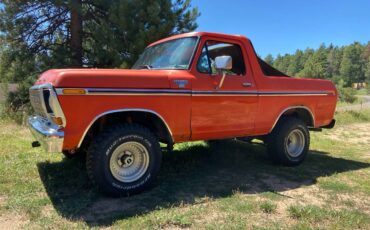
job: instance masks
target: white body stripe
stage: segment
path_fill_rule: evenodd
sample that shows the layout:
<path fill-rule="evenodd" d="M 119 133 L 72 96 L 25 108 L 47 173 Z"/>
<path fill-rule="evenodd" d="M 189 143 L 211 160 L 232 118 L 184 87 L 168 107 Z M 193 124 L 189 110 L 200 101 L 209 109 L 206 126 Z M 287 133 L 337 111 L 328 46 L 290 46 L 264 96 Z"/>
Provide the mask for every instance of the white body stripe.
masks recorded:
<path fill-rule="evenodd" d="M 87 88 L 83 90 L 87 91 L 85 95 L 111 95 L 144 96 L 148 95 L 169 96 L 230 96 L 261 96 L 265 97 L 278 96 L 326 96 L 330 94 L 328 91 L 299 91 L 301 92 L 293 91 L 271 91 L 267 92 L 249 91 L 212 91 L 199 90 L 165 89 L 115 89 L 91 88 Z M 57 88 L 56 91 L 58 95 L 67 95 L 63 93 L 64 88 Z M 75 95 L 73 94 L 67 94 L 70 95 Z"/>

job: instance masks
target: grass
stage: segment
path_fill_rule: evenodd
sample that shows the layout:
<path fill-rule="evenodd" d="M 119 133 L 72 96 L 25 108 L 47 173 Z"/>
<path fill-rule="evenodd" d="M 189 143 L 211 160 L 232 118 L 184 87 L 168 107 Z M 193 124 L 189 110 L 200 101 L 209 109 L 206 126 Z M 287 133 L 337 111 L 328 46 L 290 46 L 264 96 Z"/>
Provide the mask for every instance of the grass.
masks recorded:
<path fill-rule="evenodd" d="M 350 111 L 336 112 L 335 117 L 339 125 L 343 125 L 358 122 L 362 122 L 360 123 L 366 122 L 370 122 L 370 109 L 362 109 L 364 110 L 354 111 Z"/>
<path fill-rule="evenodd" d="M 265 213 L 272 213 L 276 212 L 277 206 L 276 204 L 270 201 L 265 201 L 261 203 L 259 207 L 260 207 L 261 211 Z"/>
<path fill-rule="evenodd" d="M 313 226 L 323 224 L 327 225 L 331 229 L 358 229 L 370 223 L 370 219 L 369 216 L 363 213 L 356 210 L 336 210 L 328 208 L 324 208 L 316 206 L 309 205 L 305 206 L 299 205 L 293 205 L 288 207 L 289 216 L 294 219 L 301 220 L 309 223 Z"/>
<path fill-rule="evenodd" d="M 87 179 L 84 162 L 80 159 L 67 160 L 60 154 L 48 154 L 39 149 L 31 149 L 30 144 L 32 138 L 26 128 L 12 123 L 8 120 L 0 120 L 0 229 L 13 228 L 42 229 L 46 228 L 59 229 L 80 229 L 108 227 L 115 229 L 156 229 L 181 228 L 204 229 L 344 229 L 370 229 L 370 143 L 356 144 L 362 138 L 370 136 L 370 110 L 358 112 L 349 112 L 337 113 L 338 127 L 318 133 L 311 133 L 311 152 L 303 164 L 294 168 L 277 166 L 270 163 L 265 147 L 257 143 L 250 144 L 228 140 L 213 143 L 195 142 L 176 145 L 174 151 L 170 153 L 164 150 L 164 158 L 157 185 L 151 190 L 139 195 L 118 199 L 106 198 L 96 191 Z"/>
<path fill-rule="evenodd" d="M 354 102 L 352 103 L 342 101 L 338 100 L 337 103 L 337 107 L 340 107 L 352 105 L 363 104 L 361 103 L 367 102 L 362 98 L 357 96 L 363 96 L 368 95 L 362 91 L 358 90 L 360 91 L 357 91 L 356 97 Z"/>
<path fill-rule="evenodd" d="M 326 190 L 331 190 L 337 192 L 353 192 L 354 189 L 350 186 L 347 184 L 340 181 L 336 180 L 332 178 L 327 178 L 326 180 L 320 181 L 319 186 L 320 184 L 320 187 Z"/>
<path fill-rule="evenodd" d="M 356 96 L 357 95 L 369 95 L 370 91 L 368 88 L 362 88 L 364 89 L 357 90 Z"/>
<path fill-rule="evenodd" d="M 341 101 L 337 101 L 337 106 L 338 108 L 341 107 L 353 105 L 358 105 L 364 103 L 364 99 L 360 98 L 356 98 L 356 100 L 352 103 Z"/>

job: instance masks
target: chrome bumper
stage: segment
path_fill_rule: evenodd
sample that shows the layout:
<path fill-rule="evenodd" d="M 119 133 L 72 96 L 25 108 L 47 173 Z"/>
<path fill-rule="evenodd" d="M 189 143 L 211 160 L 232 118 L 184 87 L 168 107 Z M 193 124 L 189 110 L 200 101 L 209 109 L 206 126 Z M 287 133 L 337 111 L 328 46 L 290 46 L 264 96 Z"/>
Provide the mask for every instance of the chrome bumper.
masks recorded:
<path fill-rule="evenodd" d="M 28 124 L 29 128 L 33 135 L 36 139 L 44 148 L 46 152 L 61 152 L 62 150 L 64 138 L 64 132 L 59 130 L 58 126 L 57 126 L 50 121 L 46 119 L 39 116 L 33 116 L 28 118 Z"/>

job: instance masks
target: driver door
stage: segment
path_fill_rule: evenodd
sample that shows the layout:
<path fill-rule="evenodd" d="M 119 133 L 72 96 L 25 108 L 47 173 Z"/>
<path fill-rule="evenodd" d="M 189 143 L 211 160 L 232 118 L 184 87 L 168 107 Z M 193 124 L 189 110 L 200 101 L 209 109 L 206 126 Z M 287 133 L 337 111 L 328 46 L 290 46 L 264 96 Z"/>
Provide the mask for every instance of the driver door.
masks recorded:
<path fill-rule="evenodd" d="M 253 79 L 250 68 L 247 64 L 247 57 L 242 45 L 238 42 L 232 43 L 219 39 L 205 38 L 201 44 L 201 49 L 194 61 L 196 68 L 195 73 L 195 78 L 192 84 L 192 113 L 191 118 L 192 140 L 215 139 L 240 136 L 245 136 L 254 132 L 254 123 L 257 110 L 258 102 L 257 88 Z M 214 61 L 217 56 L 232 56 L 232 69 L 225 72 L 226 75 L 222 86 L 219 88 L 223 73 L 216 70 Z"/>

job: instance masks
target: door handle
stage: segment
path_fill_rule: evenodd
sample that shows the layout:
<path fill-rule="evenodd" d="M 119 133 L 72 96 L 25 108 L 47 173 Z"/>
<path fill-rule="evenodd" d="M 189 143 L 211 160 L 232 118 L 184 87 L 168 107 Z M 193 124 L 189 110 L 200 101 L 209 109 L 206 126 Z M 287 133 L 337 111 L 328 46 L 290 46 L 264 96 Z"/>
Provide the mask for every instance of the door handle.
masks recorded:
<path fill-rule="evenodd" d="M 251 87 L 252 85 L 253 84 L 249 82 L 246 82 L 242 83 L 242 86 L 245 87 Z"/>

